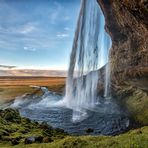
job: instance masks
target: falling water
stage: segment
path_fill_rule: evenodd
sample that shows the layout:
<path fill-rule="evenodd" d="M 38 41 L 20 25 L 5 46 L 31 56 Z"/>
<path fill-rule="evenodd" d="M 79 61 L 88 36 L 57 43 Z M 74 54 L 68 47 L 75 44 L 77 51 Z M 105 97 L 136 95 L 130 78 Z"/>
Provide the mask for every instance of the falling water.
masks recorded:
<path fill-rule="evenodd" d="M 77 28 L 75 34 L 72 50 L 70 59 L 70 63 L 66 85 L 66 94 L 63 101 L 64 105 L 65 105 L 73 110 L 73 116 L 72 120 L 75 121 L 80 121 L 86 118 L 87 116 L 87 110 L 91 110 L 96 106 L 97 102 L 97 86 L 99 75 L 97 70 L 107 63 L 108 57 L 108 51 L 110 42 L 110 38 L 109 37 L 106 33 L 104 29 L 105 21 L 104 22 L 104 17 L 100 8 L 96 0 L 82 0 L 81 3 L 81 7 L 77 24 Z M 108 88 L 108 84 L 106 84 L 106 89 Z M 108 79 L 106 76 L 106 81 L 108 81 Z"/>
<path fill-rule="evenodd" d="M 26 117 L 40 122 L 43 121 L 48 122 L 52 127 L 64 129 L 65 132 L 76 135 L 86 135 L 86 129 L 92 129 L 95 131 L 88 134 L 97 135 L 99 134 L 104 135 L 113 135 L 118 134 L 126 130 L 129 126 L 129 120 L 116 104 L 112 101 L 108 101 L 109 96 L 110 92 L 109 91 L 110 72 L 109 60 L 108 56 L 111 43 L 109 36 L 105 33 L 104 27 L 105 23 L 103 15 L 99 6 L 95 0 L 82 0 L 80 12 L 72 50 L 71 55 L 67 81 L 66 86 L 66 93 L 64 99 L 60 96 L 55 93 L 49 91 L 47 87 L 29 86 L 32 87 L 36 87 L 42 90 L 43 95 L 39 96 L 35 94 L 29 95 L 18 96 L 13 103 L 8 103 L 0 107 L 6 108 L 8 107 L 13 108 L 17 108 L 23 117 Z M 103 78 L 105 86 L 104 85 L 105 90 L 104 95 L 107 101 L 103 101 L 101 100 L 99 105 L 98 100 L 102 99 L 97 92 L 98 80 Z M 104 78 L 100 77 L 98 69 L 105 65 L 105 73 L 106 73 Z M 80 122 L 74 125 L 73 122 Z M 71 114 L 72 116 L 72 122 L 71 122 Z M 89 114 L 90 118 L 87 118 Z"/>

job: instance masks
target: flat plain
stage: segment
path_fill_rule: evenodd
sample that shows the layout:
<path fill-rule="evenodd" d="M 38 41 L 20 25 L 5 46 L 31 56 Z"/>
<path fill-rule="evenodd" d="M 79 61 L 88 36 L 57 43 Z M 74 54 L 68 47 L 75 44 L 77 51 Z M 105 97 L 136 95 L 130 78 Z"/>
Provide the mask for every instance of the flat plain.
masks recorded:
<path fill-rule="evenodd" d="M 4 76 L 6 77 L 0 77 L 0 103 L 13 100 L 15 97 L 20 96 L 26 94 L 31 94 L 36 93 L 40 95 L 42 93 L 40 89 L 32 86 L 41 86 L 48 87 L 49 90 L 52 91 L 56 92 L 60 94 L 62 94 L 64 93 L 65 83 L 65 77 L 29 77 L 10 77 Z"/>

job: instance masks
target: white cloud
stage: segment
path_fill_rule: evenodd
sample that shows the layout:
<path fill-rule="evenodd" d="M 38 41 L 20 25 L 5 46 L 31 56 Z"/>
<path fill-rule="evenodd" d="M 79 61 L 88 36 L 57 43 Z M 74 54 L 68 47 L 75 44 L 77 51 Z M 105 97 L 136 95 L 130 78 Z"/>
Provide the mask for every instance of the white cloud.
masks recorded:
<path fill-rule="evenodd" d="M 69 37 L 69 34 L 57 34 L 57 37 L 60 38 L 65 38 Z"/>
<path fill-rule="evenodd" d="M 13 26 L 5 27 L 0 26 L 0 32 L 2 33 L 17 34 L 22 34 L 26 35 L 30 33 L 32 33 L 36 31 L 38 31 L 37 23 L 33 23 L 29 22 L 28 23 L 21 25 L 15 26 L 11 27 Z"/>
<path fill-rule="evenodd" d="M 26 47 L 25 45 L 24 50 L 29 51 L 36 51 L 36 48 L 28 47 Z"/>
<path fill-rule="evenodd" d="M 70 20 L 70 16 L 65 16 L 64 15 L 63 20 L 67 21 Z"/>
<path fill-rule="evenodd" d="M 59 17 L 62 12 L 62 7 L 60 3 L 56 2 L 54 2 L 55 7 L 51 10 L 49 17 L 50 20 L 52 24 L 55 24 L 56 20 L 60 18 L 61 17 Z"/>
<path fill-rule="evenodd" d="M 61 3 L 55 2 L 54 3 L 53 7 L 50 11 L 49 19 L 52 24 L 54 24 L 58 21 L 69 21 L 71 18 L 72 17 L 67 14 L 68 13 L 66 8 L 61 5 Z"/>
<path fill-rule="evenodd" d="M 69 27 L 65 27 L 64 30 L 69 31 L 70 31 L 70 28 Z"/>
<path fill-rule="evenodd" d="M 24 25 L 19 28 L 17 28 L 19 29 L 15 31 L 22 34 L 26 34 L 31 33 L 37 30 L 37 28 L 34 24 L 30 23 L 28 23 Z"/>

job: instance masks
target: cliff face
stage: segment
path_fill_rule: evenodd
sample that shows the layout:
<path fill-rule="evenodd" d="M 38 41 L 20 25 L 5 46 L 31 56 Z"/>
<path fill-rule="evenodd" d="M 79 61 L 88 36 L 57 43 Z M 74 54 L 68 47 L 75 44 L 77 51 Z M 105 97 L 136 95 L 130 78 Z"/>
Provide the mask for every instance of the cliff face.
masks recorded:
<path fill-rule="evenodd" d="M 146 0 L 97 0 L 103 11 L 105 17 L 106 23 L 105 30 L 110 34 L 112 41 L 112 47 L 110 52 L 111 72 L 111 85 L 113 94 L 117 97 L 119 101 L 129 113 L 130 117 L 134 119 L 134 121 L 142 125 L 148 125 L 148 1 Z"/>

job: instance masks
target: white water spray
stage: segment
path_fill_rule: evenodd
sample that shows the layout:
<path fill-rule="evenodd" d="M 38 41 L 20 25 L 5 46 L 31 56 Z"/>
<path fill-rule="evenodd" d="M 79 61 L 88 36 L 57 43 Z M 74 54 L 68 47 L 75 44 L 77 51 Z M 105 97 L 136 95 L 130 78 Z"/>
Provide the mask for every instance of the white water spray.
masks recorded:
<path fill-rule="evenodd" d="M 64 105 L 65 105 L 73 110 L 73 116 L 72 120 L 75 121 L 80 121 L 86 118 L 87 116 L 87 110 L 91 110 L 92 109 L 96 106 L 97 102 L 97 88 L 99 75 L 97 70 L 107 63 L 108 58 L 108 54 L 110 39 L 108 35 L 106 33 L 104 29 L 105 21 L 104 22 L 104 17 L 100 8 L 96 0 L 82 0 L 81 3 L 81 7 L 74 39 L 71 55 L 70 59 L 70 63 L 68 72 L 68 76 L 66 84 L 66 94 L 63 100 Z M 108 84 L 106 84 L 106 89 L 108 88 Z"/>

